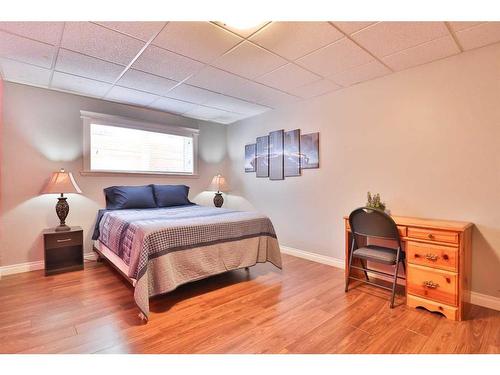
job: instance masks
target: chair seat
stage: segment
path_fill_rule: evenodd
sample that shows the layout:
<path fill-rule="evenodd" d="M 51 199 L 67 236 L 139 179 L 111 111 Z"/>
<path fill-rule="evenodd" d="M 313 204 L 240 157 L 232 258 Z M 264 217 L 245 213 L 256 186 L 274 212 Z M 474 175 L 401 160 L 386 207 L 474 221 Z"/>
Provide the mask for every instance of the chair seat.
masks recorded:
<path fill-rule="evenodd" d="M 369 246 L 359 248 L 353 251 L 353 256 L 355 257 L 387 264 L 394 265 L 396 262 L 397 254 L 397 250 L 389 248 L 379 246 L 371 245 L 367 245 Z"/>

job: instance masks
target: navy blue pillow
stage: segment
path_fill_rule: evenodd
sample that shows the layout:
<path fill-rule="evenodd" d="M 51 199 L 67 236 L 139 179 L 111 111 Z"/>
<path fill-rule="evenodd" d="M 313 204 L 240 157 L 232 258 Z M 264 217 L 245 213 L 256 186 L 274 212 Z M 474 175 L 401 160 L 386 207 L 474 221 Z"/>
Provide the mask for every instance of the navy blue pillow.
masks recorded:
<path fill-rule="evenodd" d="M 167 207 L 193 204 L 188 200 L 189 187 L 185 185 L 158 185 L 154 184 L 153 187 L 156 203 L 158 207 Z"/>
<path fill-rule="evenodd" d="M 150 184 L 146 186 L 114 186 L 103 189 L 106 197 L 106 209 L 121 209 L 144 208 L 157 208 L 153 193 L 153 189 Z"/>

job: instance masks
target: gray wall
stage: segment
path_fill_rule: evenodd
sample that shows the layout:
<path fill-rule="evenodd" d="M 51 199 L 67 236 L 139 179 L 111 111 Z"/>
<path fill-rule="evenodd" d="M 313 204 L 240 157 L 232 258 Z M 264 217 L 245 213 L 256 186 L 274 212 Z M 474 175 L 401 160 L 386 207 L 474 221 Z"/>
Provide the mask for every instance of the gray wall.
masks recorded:
<path fill-rule="evenodd" d="M 54 195 L 39 195 L 50 174 L 62 167 L 72 172 L 82 190 L 83 195 L 69 195 L 70 212 L 67 220 L 68 224 L 83 226 L 85 235 L 85 251 L 91 251 L 91 233 L 97 210 L 105 205 L 102 189 L 107 186 L 119 184 L 136 185 L 154 183 L 182 183 L 191 186 L 190 198 L 199 203 L 211 204 L 213 194 L 205 191 L 213 176 L 219 172 L 224 173 L 224 162 L 226 151 L 226 137 L 225 126 L 185 118 L 156 111 L 22 85 L 4 82 L 3 104 L 4 112 L 1 139 L 0 210 L 1 214 L 0 233 L 0 266 L 43 260 L 42 229 L 59 224 L 54 208 L 57 200 Z M 84 110 L 130 117 L 149 121 L 195 128 L 199 128 L 199 178 L 147 177 L 110 176 L 102 177 L 79 175 L 83 168 L 82 153 L 82 123 L 79 110 Z"/>
<path fill-rule="evenodd" d="M 239 122 L 228 127 L 229 181 L 234 189 L 227 203 L 233 207 L 257 209 L 269 215 L 274 223 L 281 243 L 298 249 L 343 259 L 344 244 L 343 217 L 352 209 L 366 203 L 366 191 L 380 192 L 393 214 L 400 215 L 470 221 L 476 224 L 473 234 L 473 266 L 472 287 L 474 291 L 500 297 L 500 104 L 500 45 L 497 44 L 361 84 L 293 106 Z M 303 171 L 303 175 L 280 181 L 256 178 L 253 173 L 244 173 L 244 145 L 273 130 L 300 128 L 304 133 L 320 131 L 320 169 Z"/>

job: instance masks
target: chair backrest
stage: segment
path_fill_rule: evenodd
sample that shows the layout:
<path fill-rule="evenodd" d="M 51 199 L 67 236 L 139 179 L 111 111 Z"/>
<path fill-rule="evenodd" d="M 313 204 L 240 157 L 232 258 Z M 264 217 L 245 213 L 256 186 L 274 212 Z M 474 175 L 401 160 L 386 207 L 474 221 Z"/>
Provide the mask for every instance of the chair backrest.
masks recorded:
<path fill-rule="evenodd" d="M 400 238 L 396 223 L 394 221 L 390 216 L 383 211 L 366 207 L 360 207 L 351 212 L 349 216 L 349 223 L 353 234 L 364 236 L 375 237 L 397 241 L 400 245 Z"/>

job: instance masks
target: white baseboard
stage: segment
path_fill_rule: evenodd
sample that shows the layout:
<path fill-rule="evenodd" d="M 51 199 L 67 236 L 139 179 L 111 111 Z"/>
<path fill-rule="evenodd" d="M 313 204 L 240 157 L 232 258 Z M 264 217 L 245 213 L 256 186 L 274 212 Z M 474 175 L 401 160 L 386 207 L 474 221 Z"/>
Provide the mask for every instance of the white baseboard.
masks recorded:
<path fill-rule="evenodd" d="M 0 277 L 14 274 L 28 272 L 37 270 L 44 269 L 44 260 L 29 262 L 5 266 L 0 267 Z M 96 256 L 94 252 L 84 253 L 84 260 L 96 260 Z"/>
<path fill-rule="evenodd" d="M 283 253 L 305 259 L 339 268 L 344 269 L 344 260 L 342 259 L 332 257 L 313 253 L 286 246 L 280 245 L 280 248 Z"/>
<path fill-rule="evenodd" d="M 88 260 L 92 261 L 97 260 L 97 255 L 93 250 L 92 252 L 86 253 L 84 253 L 84 260 Z"/>
<path fill-rule="evenodd" d="M 470 302 L 472 304 L 481 306 L 500 311 L 500 297 L 490 296 L 492 295 L 487 295 L 471 291 Z"/>
<path fill-rule="evenodd" d="M 309 252 L 286 246 L 280 245 L 281 251 L 286 254 L 316 262 L 332 266 L 343 269 L 345 268 L 344 261 L 343 259 L 336 258 Z M 483 294 L 471 291 L 470 303 L 484 307 L 500 311 L 500 298 L 498 297 Z"/>
<path fill-rule="evenodd" d="M 43 269 L 44 267 L 44 261 L 36 261 L 32 262 L 29 262 L 11 265 L 5 266 L 0 267 L 0 275 L 3 276 L 20 273 L 33 271 Z"/>

